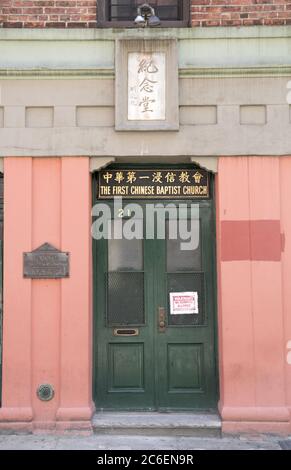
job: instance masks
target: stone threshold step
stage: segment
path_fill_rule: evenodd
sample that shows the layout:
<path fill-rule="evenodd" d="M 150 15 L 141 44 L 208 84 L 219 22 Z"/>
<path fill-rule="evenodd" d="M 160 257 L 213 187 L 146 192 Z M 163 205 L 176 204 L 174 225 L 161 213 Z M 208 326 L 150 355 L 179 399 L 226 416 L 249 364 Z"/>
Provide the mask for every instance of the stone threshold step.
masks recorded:
<path fill-rule="evenodd" d="M 180 413 L 140 412 L 97 412 L 94 416 L 92 422 L 93 429 L 96 434 L 109 434 L 116 435 L 120 434 L 135 435 L 145 435 L 174 436 L 221 437 L 221 421 L 218 415 L 214 413 L 198 413 L 194 412 Z"/>

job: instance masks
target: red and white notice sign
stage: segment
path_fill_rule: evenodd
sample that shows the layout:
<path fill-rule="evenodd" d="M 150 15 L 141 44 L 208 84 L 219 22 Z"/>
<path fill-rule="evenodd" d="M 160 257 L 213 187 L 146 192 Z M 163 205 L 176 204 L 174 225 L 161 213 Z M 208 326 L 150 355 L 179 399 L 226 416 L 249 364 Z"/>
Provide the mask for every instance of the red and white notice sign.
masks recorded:
<path fill-rule="evenodd" d="M 170 293 L 170 314 L 199 314 L 198 303 L 198 292 L 176 292 L 174 293 Z"/>

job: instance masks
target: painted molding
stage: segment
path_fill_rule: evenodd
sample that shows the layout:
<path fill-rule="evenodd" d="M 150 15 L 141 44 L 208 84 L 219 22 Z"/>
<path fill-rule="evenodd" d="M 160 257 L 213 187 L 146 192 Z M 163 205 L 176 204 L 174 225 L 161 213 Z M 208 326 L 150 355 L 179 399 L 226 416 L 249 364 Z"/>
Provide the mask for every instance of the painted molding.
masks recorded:
<path fill-rule="evenodd" d="M 191 157 L 190 160 L 193 163 L 197 164 L 203 168 L 214 173 L 218 173 L 218 157 L 209 156 L 207 157 Z M 90 172 L 92 173 L 101 169 L 116 161 L 116 158 L 112 157 L 90 157 Z"/>
<path fill-rule="evenodd" d="M 101 169 L 105 167 L 114 162 L 115 162 L 115 158 L 113 157 L 91 157 L 90 160 L 90 172 L 92 173 Z"/>
<path fill-rule="evenodd" d="M 156 29 L 101 29 L 35 30 L 30 28 L 18 30 L 4 28 L 0 29 L 0 62 L 1 78 L 33 76 L 41 77 L 66 76 L 95 76 L 104 77 L 111 76 L 114 69 L 114 45 L 116 40 L 125 39 L 134 41 L 141 40 L 177 40 L 179 48 L 179 60 L 180 76 L 216 76 L 226 76 L 224 71 L 231 76 L 247 73 L 252 74 L 289 74 L 291 65 L 291 28 L 287 26 L 283 27 L 262 27 L 222 28 L 173 28 L 160 30 Z"/>
<path fill-rule="evenodd" d="M 30 423 L 33 419 L 33 413 L 32 408 L 28 406 L 26 407 L 7 407 L 3 405 L 3 406 L 0 410 L 0 429 L 2 420 L 3 422 L 2 424 L 6 422 L 16 422 L 14 423 L 20 422 L 24 424 L 25 423 Z"/>
<path fill-rule="evenodd" d="M 218 157 L 212 156 L 204 157 L 191 157 L 190 159 L 192 163 L 196 163 L 197 164 L 201 167 L 213 173 L 217 173 L 218 171 Z"/>
<path fill-rule="evenodd" d="M 30 79 L 34 78 L 41 79 L 77 79 L 115 79 L 115 72 L 113 68 L 70 68 L 66 69 L 52 68 L 33 68 L 29 69 L 25 68 L 0 68 L 0 80 L 11 79 Z M 198 78 L 223 78 L 246 77 L 257 77 L 261 78 L 278 76 L 291 77 L 291 66 L 288 65 L 284 66 L 254 67 L 187 67 L 179 69 L 179 78 L 183 79 Z"/>
<path fill-rule="evenodd" d="M 291 28 L 288 26 L 258 26 L 242 27 L 222 27 L 202 28 L 177 28 L 149 29 L 101 28 L 87 29 L 83 28 L 67 29 L 34 29 L 30 28 L 24 29 L 14 29 L 2 28 L 0 31 L 0 40 L 7 41 L 16 41 L 25 39 L 31 41 L 49 41 L 64 40 L 62 41 L 75 40 L 85 41 L 92 40 L 113 40 L 117 38 L 133 38 L 137 39 L 148 38 L 162 38 L 195 39 L 216 39 L 227 38 L 231 39 L 236 38 L 244 39 L 253 38 L 291 38 Z"/>
<path fill-rule="evenodd" d="M 86 423 L 87 421 L 90 428 L 91 424 L 91 419 L 95 411 L 95 406 L 92 402 L 89 406 L 85 407 L 62 407 L 58 408 L 56 415 L 56 421 L 73 422 L 75 421 L 80 422 L 84 421 Z"/>
<path fill-rule="evenodd" d="M 286 360 L 288 365 L 291 365 L 291 341 L 290 339 L 287 343 L 287 353 Z M 290 416 L 291 418 L 291 413 Z"/>
<path fill-rule="evenodd" d="M 65 79 L 70 78 L 84 78 L 86 79 L 91 78 L 110 79 L 114 79 L 115 73 L 113 68 L 69 68 L 67 69 L 51 68 L 0 68 L 0 79 L 12 79 L 18 78 L 22 79 L 29 78 L 29 79 L 34 78 L 46 78 L 44 79 L 51 78 Z"/>
<path fill-rule="evenodd" d="M 239 406 L 235 407 L 227 406 L 219 406 L 219 410 L 223 421 L 230 421 L 234 422 L 239 421 L 251 422 L 253 421 L 258 422 L 265 421 L 270 422 L 274 421 L 281 422 L 290 422 L 290 417 L 288 407 L 282 406 L 272 406 L 268 407 L 258 406 Z"/>
<path fill-rule="evenodd" d="M 259 77 L 266 78 L 264 77 L 285 76 L 291 76 L 291 66 L 287 65 L 287 66 L 281 65 L 283 66 L 279 66 L 259 67 L 257 66 L 249 67 L 250 66 L 242 67 L 188 67 L 179 69 L 179 78 L 220 78 L 251 77 Z"/>

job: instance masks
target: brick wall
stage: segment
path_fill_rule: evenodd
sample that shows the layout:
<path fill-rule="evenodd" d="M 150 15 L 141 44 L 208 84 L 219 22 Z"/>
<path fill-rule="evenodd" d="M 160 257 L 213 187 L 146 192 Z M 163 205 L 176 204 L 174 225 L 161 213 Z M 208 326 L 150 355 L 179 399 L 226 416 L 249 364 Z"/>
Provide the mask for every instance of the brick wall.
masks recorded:
<path fill-rule="evenodd" d="M 192 26 L 241 26 L 264 25 L 286 25 L 291 24 L 291 1 L 283 0 L 192 0 L 191 10 Z"/>
<path fill-rule="evenodd" d="M 0 0 L 0 27 L 13 27 L 17 28 L 26 27 L 36 28 L 49 27 L 56 28 L 91 27 L 95 27 L 96 23 L 96 0 Z M 215 26 L 282 25 L 291 24 L 291 1 L 283 0 L 192 0 L 191 12 L 192 26 L 200 27 Z"/>
<path fill-rule="evenodd" d="M 0 26 L 5 27 L 12 27 L 19 28 L 23 27 L 38 28 L 49 27 L 54 28 L 95 27 L 96 23 L 96 0 L 0 0 Z"/>

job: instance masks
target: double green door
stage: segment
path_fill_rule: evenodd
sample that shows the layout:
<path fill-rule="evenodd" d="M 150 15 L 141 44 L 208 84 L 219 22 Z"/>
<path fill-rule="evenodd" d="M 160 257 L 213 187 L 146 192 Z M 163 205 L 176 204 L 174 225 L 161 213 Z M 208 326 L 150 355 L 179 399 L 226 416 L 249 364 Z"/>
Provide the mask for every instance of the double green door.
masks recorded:
<path fill-rule="evenodd" d="M 138 221 L 141 234 L 138 239 L 128 239 L 128 228 L 132 211 L 120 210 L 116 216 L 122 219 L 119 223 L 123 228 L 122 238 L 94 240 L 94 293 L 95 315 L 94 340 L 94 394 L 97 409 L 143 410 L 178 410 L 215 408 L 217 403 L 215 324 L 215 294 L 214 221 L 212 204 L 210 200 L 196 203 L 193 210 L 189 201 L 179 213 L 178 227 L 174 225 L 179 204 L 171 200 L 172 210 L 164 211 L 170 201 L 159 202 L 159 208 L 155 210 L 155 220 L 146 219 L 146 203 L 142 208 L 143 213 L 142 220 Z M 109 217 L 104 224 L 113 237 L 113 217 Z M 193 239 L 186 247 L 182 230 L 187 230 Z"/>

